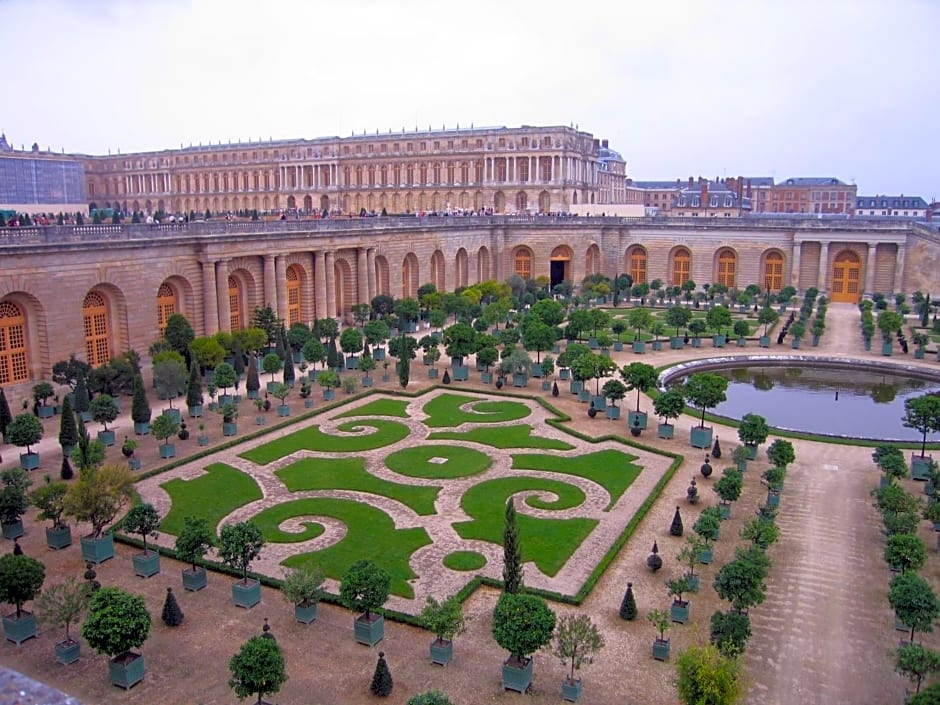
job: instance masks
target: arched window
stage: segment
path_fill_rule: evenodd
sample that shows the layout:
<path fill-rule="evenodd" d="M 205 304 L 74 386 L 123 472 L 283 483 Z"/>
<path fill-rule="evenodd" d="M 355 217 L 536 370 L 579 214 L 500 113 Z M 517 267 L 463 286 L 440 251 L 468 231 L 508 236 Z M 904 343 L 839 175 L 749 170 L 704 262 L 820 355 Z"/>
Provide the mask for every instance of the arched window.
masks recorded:
<path fill-rule="evenodd" d="M 172 315 L 177 312 L 177 300 L 175 291 L 169 284 L 163 283 L 158 290 L 157 301 L 158 327 L 160 336 L 162 336 L 166 327 L 168 318 Z"/>
<path fill-rule="evenodd" d="M 672 259 L 671 286 L 680 286 L 690 279 L 691 265 L 691 255 L 687 248 L 681 247 L 674 251 Z"/>
<path fill-rule="evenodd" d="M 0 384 L 7 384 L 27 380 L 29 376 L 27 363 L 26 330 L 26 324 L 25 317 L 21 309 L 15 304 L 9 301 L 2 301 L 0 305 Z"/>
<path fill-rule="evenodd" d="M 628 272 L 634 284 L 641 284 L 647 282 L 647 254 L 644 248 L 639 246 L 633 246 L 628 253 Z"/>
<path fill-rule="evenodd" d="M 287 325 L 289 326 L 302 321 L 301 302 L 301 282 L 297 266 L 293 264 L 286 269 L 287 291 Z"/>
<path fill-rule="evenodd" d="M 86 349 L 86 360 L 93 368 L 107 363 L 111 357 L 108 309 L 104 298 L 100 293 L 93 291 L 87 294 L 83 303 L 84 328 Z"/>
<path fill-rule="evenodd" d="M 525 279 L 532 279 L 532 252 L 527 248 L 522 247 L 516 250 L 514 254 L 513 271 L 517 274 Z"/>
<path fill-rule="evenodd" d="M 236 277 L 228 276 L 228 290 L 230 318 L 230 330 L 235 331 L 242 328 L 241 313 L 241 294 L 239 281 Z"/>
<path fill-rule="evenodd" d="M 725 285 L 730 289 L 735 288 L 736 272 L 736 255 L 734 251 L 729 248 L 723 248 L 718 255 L 717 283 Z"/>
<path fill-rule="evenodd" d="M 783 273 L 784 257 L 778 252 L 770 252 L 765 256 L 764 268 L 763 285 L 765 290 L 776 291 L 782 290 L 783 282 Z"/>

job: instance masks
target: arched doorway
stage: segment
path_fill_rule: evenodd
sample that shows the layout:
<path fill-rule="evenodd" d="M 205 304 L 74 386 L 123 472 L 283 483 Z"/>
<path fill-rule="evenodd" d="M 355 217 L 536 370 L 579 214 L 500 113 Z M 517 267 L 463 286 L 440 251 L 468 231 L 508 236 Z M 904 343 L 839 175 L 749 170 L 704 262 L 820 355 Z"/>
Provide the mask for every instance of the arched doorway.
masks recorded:
<path fill-rule="evenodd" d="M 627 249 L 626 263 L 626 267 L 633 284 L 642 284 L 647 282 L 647 252 L 641 245 L 634 245 Z"/>
<path fill-rule="evenodd" d="M 520 213 L 525 213 L 527 210 L 527 194 L 523 191 L 519 191 L 516 195 L 515 203 L 516 211 Z"/>
<path fill-rule="evenodd" d="M 736 285 L 736 253 L 730 248 L 723 248 L 718 252 L 717 259 L 717 270 L 716 282 L 725 286 L 729 289 L 734 289 Z"/>
<path fill-rule="evenodd" d="M 482 245 L 477 252 L 477 278 L 478 282 L 482 282 L 490 280 L 490 254 L 488 248 Z"/>
<path fill-rule="evenodd" d="M 513 272 L 525 279 L 532 279 L 532 251 L 527 247 L 523 246 L 517 248 L 513 254 Z"/>
<path fill-rule="evenodd" d="M 309 195 L 304 196 L 303 205 L 304 211 L 308 212 L 312 211 L 313 207 L 313 198 Z"/>
<path fill-rule="evenodd" d="M 551 208 L 551 200 L 550 195 L 548 191 L 543 190 L 539 194 L 538 201 L 539 213 L 546 213 L 550 212 Z"/>
<path fill-rule="evenodd" d="M 356 301 L 357 296 L 353 270 L 348 261 L 343 258 L 337 258 L 334 263 L 334 280 L 335 310 L 328 313 L 334 316 L 342 318 L 351 311 L 351 307 Z"/>
<path fill-rule="evenodd" d="M 593 244 L 587 248 L 585 259 L 585 275 L 599 274 L 600 270 L 600 265 L 601 261 L 600 250 L 596 244 Z"/>
<path fill-rule="evenodd" d="M 834 261 L 832 273 L 831 300 L 835 302 L 841 302 L 858 303 L 860 290 L 860 277 L 861 271 L 860 260 L 857 254 L 850 250 L 844 250 L 838 253 Z"/>
<path fill-rule="evenodd" d="M 681 287 L 685 282 L 690 280 L 691 264 L 691 255 L 688 249 L 684 247 L 680 247 L 673 251 L 671 265 L 671 273 L 670 280 L 671 286 L 677 286 Z"/>
<path fill-rule="evenodd" d="M 27 342 L 26 331 L 26 319 L 23 310 L 16 304 L 10 301 L 1 301 L 0 306 L 0 385 L 24 381 L 29 379 Z"/>
<path fill-rule="evenodd" d="M 320 210 L 328 213 L 330 209 L 330 200 L 328 196 L 324 195 L 320 197 Z"/>
<path fill-rule="evenodd" d="M 403 260 L 402 269 L 402 298 L 417 298 L 417 293 L 419 276 L 418 263 L 417 257 L 413 253 L 409 253 Z"/>
<path fill-rule="evenodd" d="M 764 260 L 763 275 L 763 286 L 765 290 L 774 291 L 779 291 L 783 286 L 783 271 L 784 259 L 782 254 L 776 251 L 772 251 L 767 253 Z"/>
<path fill-rule="evenodd" d="M 437 291 L 441 292 L 445 291 L 445 263 L 443 253 L 439 250 L 435 250 L 430 261 L 430 282 L 436 287 Z"/>
<path fill-rule="evenodd" d="M 110 318 L 106 300 L 99 291 L 91 291 L 86 296 L 83 303 L 83 310 L 86 356 L 86 361 L 93 367 L 97 367 L 107 363 L 111 360 L 110 333 Z"/>
<path fill-rule="evenodd" d="M 505 194 L 501 191 L 497 191 L 494 195 L 494 213 L 503 213 L 505 209 Z"/>
<path fill-rule="evenodd" d="M 157 306 L 158 324 L 159 336 L 163 336 L 167 323 L 169 317 L 178 311 L 177 295 L 174 289 L 168 282 L 164 282 L 159 288 L 157 296 Z"/>
<path fill-rule="evenodd" d="M 455 288 L 468 286 L 468 255 L 466 250 L 462 247 L 457 250 L 455 261 L 455 276 L 456 274 Z"/>
<path fill-rule="evenodd" d="M 562 245 L 555 248 L 552 252 L 550 258 L 550 284 L 551 288 L 564 281 L 572 281 L 572 276 L 571 264 L 573 257 L 573 252 L 569 246 Z"/>

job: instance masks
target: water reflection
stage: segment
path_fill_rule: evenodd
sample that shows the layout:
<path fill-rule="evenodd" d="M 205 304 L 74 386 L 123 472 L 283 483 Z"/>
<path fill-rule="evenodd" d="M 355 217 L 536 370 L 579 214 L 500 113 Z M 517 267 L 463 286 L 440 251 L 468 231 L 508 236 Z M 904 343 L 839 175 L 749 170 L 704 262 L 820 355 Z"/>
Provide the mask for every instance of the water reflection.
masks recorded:
<path fill-rule="evenodd" d="M 920 441 L 918 430 L 904 428 L 901 422 L 905 399 L 940 390 L 939 384 L 873 371 L 857 366 L 841 368 L 821 367 L 750 367 L 744 366 L 712 371 L 728 379 L 727 401 L 715 408 L 715 413 L 736 419 L 751 411 L 764 416 L 771 425 L 789 429 L 870 439 L 898 439 Z M 938 440 L 937 436 L 928 436 L 928 440 Z"/>

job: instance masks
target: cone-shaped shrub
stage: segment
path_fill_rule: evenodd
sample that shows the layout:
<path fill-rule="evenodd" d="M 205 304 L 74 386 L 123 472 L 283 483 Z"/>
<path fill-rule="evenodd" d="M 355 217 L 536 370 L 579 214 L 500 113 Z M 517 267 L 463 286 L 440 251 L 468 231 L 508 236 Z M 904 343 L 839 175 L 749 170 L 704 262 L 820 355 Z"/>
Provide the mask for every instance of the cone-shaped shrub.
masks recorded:
<path fill-rule="evenodd" d="M 632 621 L 636 619 L 638 613 L 634 593 L 632 587 L 632 582 L 628 582 L 626 591 L 623 598 L 620 606 L 619 615 L 621 619 Z"/>
<path fill-rule="evenodd" d="M 375 695 L 382 697 L 387 697 L 392 693 L 393 687 L 393 679 L 384 656 L 384 652 L 380 651 L 376 667 L 370 687 L 371 692 Z"/>
<path fill-rule="evenodd" d="M 716 437 L 711 453 L 712 457 L 716 459 L 720 459 L 722 454 L 719 439 Z"/>
<path fill-rule="evenodd" d="M 680 537 L 683 535 L 684 529 L 679 507 L 677 505 L 670 527 L 670 536 Z"/>
<path fill-rule="evenodd" d="M 168 587 L 161 618 L 164 623 L 168 626 L 173 627 L 179 626 L 183 622 L 184 614 L 179 606 L 171 587 Z"/>

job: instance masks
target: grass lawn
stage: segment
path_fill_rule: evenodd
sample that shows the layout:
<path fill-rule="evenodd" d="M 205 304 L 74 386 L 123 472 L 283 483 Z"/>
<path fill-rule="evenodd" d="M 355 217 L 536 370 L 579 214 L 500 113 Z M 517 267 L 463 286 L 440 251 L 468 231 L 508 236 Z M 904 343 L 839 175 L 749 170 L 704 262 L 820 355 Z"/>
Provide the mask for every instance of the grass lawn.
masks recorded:
<path fill-rule="evenodd" d="M 609 511 L 638 476 L 643 468 L 633 463 L 637 456 L 610 449 L 573 457 L 560 458 L 554 455 L 544 455 L 535 453 L 512 455 L 512 470 L 545 470 L 583 477 L 603 487 L 610 495 L 610 502 L 604 511 Z"/>
<path fill-rule="evenodd" d="M 467 571 L 478 570 L 482 568 L 486 565 L 486 558 L 480 553 L 473 551 L 453 551 L 445 556 L 443 560 L 443 565 L 450 569 L 460 571 Z"/>
<path fill-rule="evenodd" d="M 173 479 L 161 484 L 170 496 L 172 501 L 171 511 L 163 519 L 160 526 L 161 530 L 178 536 L 183 526 L 183 521 L 186 516 L 198 516 L 208 520 L 212 529 L 216 530 L 220 521 L 234 510 L 251 502 L 262 498 L 262 493 L 254 479 L 237 469 L 225 464 L 211 464 L 205 468 L 206 474 L 191 480 Z"/>
<path fill-rule="evenodd" d="M 376 419 L 343 423 L 337 428 L 341 431 L 352 432 L 364 427 L 375 429 L 373 433 L 346 437 L 330 435 L 321 432 L 318 424 L 305 428 L 240 454 L 241 457 L 259 464 L 266 464 L 302 449 L 324 452 L 356 452 L 378 448 L 398 442 L 409 436 L 409 427 L 393 421 Z"/>
<path fill-rule="evenodd" d="M 334 489 L 360 491 L 388 497 L 406 505 L 420 515 L 430 515 L 435 513 L 434 503 L 440 488 L 436 487 L 393 483 L 375 476 L 367 472 L 363 458 L 353 457 L 349 458 L 331 458 L 301 459 L 275 472 L 291 492 Z"/>
<path fill-rule="evenodd" d="M 472 521 L 454 523 L 455 530 L 464 539 L 483 540 L 502 546 L 506 499 L 514 493 L 530 490 L 542 490 L 559 495 L 556 501 L 543 501 L 533 497 L 526 501 L 530 506 L 543 509 L 565 509 L 577 506 L 585 501 L 585 496 L 580 488 L 556 480 L 524 477 L 513 477 L 492 480 L 480 483 L 469 489 L 461 499 L 461 507 L 472 517 Z M 596 526 L 597 520 L 583 518 L 555 519 L 532 517 L 519 512 L 517 519 L 523 561 L 533 561 L 543 573 L 552 577 L 561 569 L 577 548 Z"/>
<path fill-rule="evenodd" d="M 284 566 L 295 567 L 306 565 L 319 566 L 329 578 L 340 580 L 351 564 L 360 559 L 371 560 L 388 571 L 392 578 L 391 592 L 411 600 L 415 596 L 408 581 L 418 576 L 410 569 L 409 560 L 414 551 L 432 542 L 423 528 L 396 529 L 393 520 L 384 512 L 366 504 L 342 499 L 322 498 L 311 498 L 283 503 L 265 510 L 252 519 L 259 525 L 267 542 L 293 542 L 314 537 L 312 532 L 301 536 L 280 531 L 277 527 L 287 518 L 308 516 L 329 516 L 341 521 L 347 526 L 347 535 L 337 543 L 322 550 L 292 556 L 283 561 Z"/>
<path fill-rule="evenodd" d="M 493 423 L 517 420 L 530 415 L 531 411 L 527 405 L 512 401 L 488 401 L 466 396 L 447 394 L 442 394 L 429 402 L 423 407 L 429 418 L 423 422 L 429 427 L 455 427 L 465 423 Z M 474 402 L 473 412 L 467 412 L 460 410 L 459 406 Z"/>
<path fill-rule="evenodd" d="M 451 479 L 472 476 L 486 471 L 493 462 L 485 453 L 469 448 L 445 445 L 422 445 L 416 447 L 406 448 L 391 454 L 385 458 L 385 464 L 393 471 L 406 476 L 429 479 Z M 444 463 L 431 463 L 430 458 L 440 458 L 447 459 Z"/>
<path fill-rule="evenodd" d="M 345 418 L 363 416 L 388 416 L 404 418 L 408 418 L 407 410 L 408 400 L 383 399 L 383 398 L 374 400 L 357 408 L 334 417 L 332 418 Z"/>
<path fill-rule="evenodd" d="M 457 440 L 473 442 L 502 449 L 511 448 L 520 448 L 569 450 L 575 447 L 560 440 L 532 436 L 533 428 L 527 424 L 516 425 L 493 428 L 478 428 L 465 432 L 454 432 L 448 431 L 431 433 L 428 439 Z"/>

